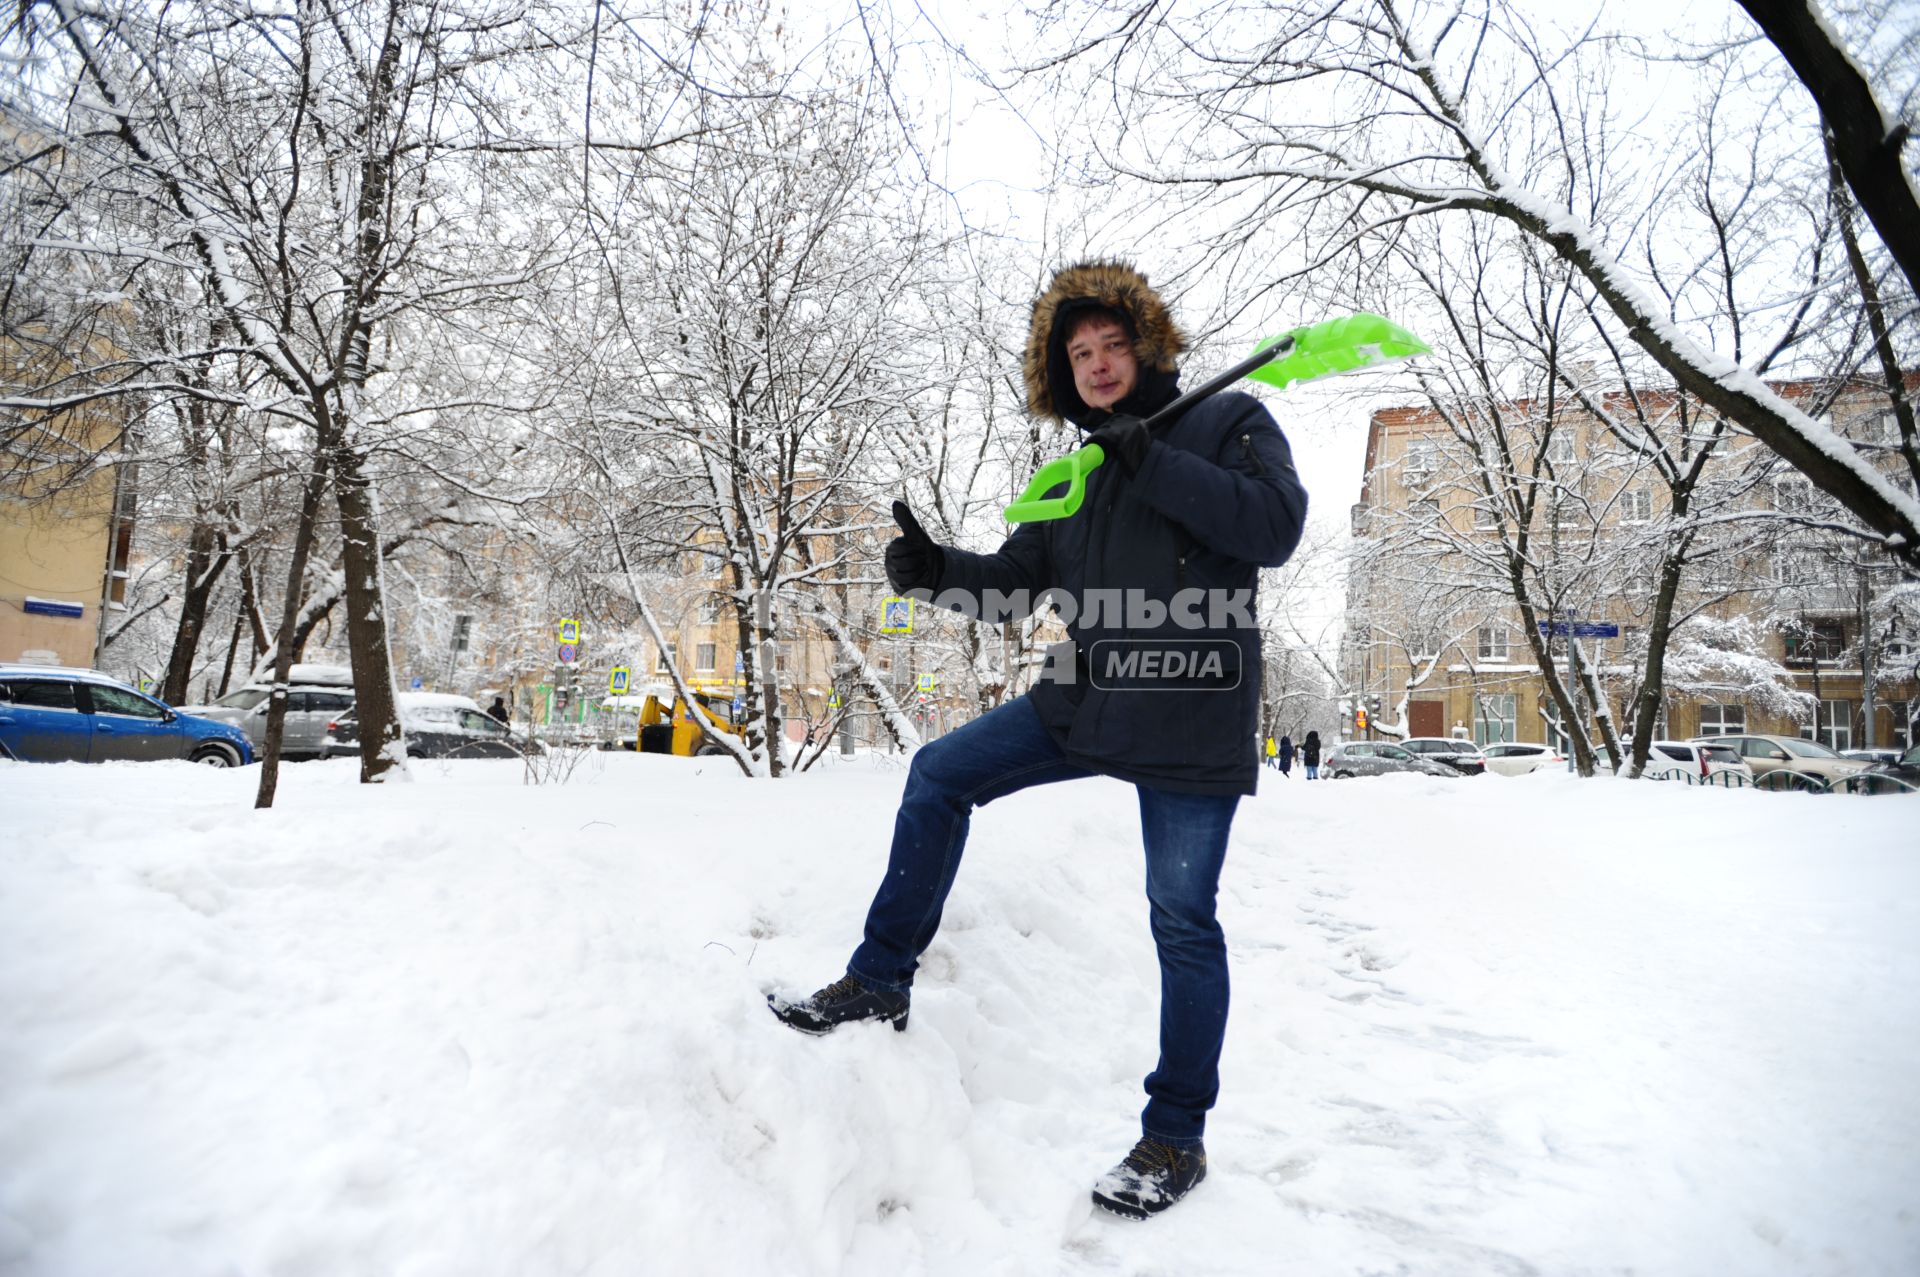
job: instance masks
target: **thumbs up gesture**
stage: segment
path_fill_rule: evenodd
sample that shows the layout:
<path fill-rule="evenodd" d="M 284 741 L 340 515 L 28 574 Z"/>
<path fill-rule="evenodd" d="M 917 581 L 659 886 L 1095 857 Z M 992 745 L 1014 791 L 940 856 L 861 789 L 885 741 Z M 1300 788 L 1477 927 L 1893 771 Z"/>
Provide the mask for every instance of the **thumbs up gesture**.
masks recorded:
<path fill-rule="evenodd" d="M 944 561 L 942 550 L 925 532 L 905 502 L 897 500 L 892 504 L 892 513 L 901 533 L 889 543 L 885 553 L 885 569 L 889 581 L 895 589 L 901 592 L 924 589 L 930 591 L 936 590 Z"/>

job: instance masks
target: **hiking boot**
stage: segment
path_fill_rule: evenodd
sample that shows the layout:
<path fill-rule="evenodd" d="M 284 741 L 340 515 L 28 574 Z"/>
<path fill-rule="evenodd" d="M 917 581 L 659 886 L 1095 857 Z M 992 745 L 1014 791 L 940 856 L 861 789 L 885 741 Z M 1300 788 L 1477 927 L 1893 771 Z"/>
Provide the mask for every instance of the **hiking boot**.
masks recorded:
<path fill-rule="evenodd" d="M 767 994 L 768 1007 L 776 1017 L 798 1031 L 816 1035 L 824 1034 L 843 1023 L 858 1021 L 890 1021 L 896 1031 L 905 1031 L 908 1022 L 910 994 L 905 991 L 868 990 L 850 973 L 839 980 L 821 989 L 802 1001 L 788 1002 L 774 994 Z"/>
<path fill-rule="evenodd" d="M 1174 1147 L 1143 1137 L 1124 1160 L 1097 1181 L 1091 1193 L 1094 1204 L 1112 1213 L 1136 1219 L 1145 1219 L 1176 1203 L 1205 1178 L 1207 1162 L 1203 1146 Z"/>

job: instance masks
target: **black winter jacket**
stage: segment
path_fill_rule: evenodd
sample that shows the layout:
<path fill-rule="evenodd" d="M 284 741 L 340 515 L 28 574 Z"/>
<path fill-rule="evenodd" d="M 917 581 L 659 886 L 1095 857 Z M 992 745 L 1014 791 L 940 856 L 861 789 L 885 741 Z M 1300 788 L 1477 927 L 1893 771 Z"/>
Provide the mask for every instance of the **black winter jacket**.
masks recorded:
<path fill-rule="evenodd" d="M 1175 791 L 1252 794 L 1260 773 L 1256 727 L 1261 696 L 1261 643 L 1254 610 L 1258 568 L 1284 564 L 1299 543 L 1308 502 L 1285 438 L 1262 403 L 1247 394 L 1228 392 L 1204 400 L 1169 425 L 1158 427 L 1138 472 L 1130 478 L 1114 460 L 1093 471 L 1081 509 L 1069 518 L 1022 525 L 992 554 L 974 554 L 947 546 L 939 588 L 979 599 L 984 591 L 1027 592 L 1037 606 L 1042 591 L 1058 588 L 1082 604 L 1068 626 L 1071 639 L 1049 651 L 1047 674 L 1029 695 L 1070 761 L 1126 781 Z M 1209 652 L 1227 666 L 1225 679 L 1207 681 L 1204 690 L 1167 690 L 1146 680 L 1113 679 L 1112 655 L 1162 645 Z M 1213 595 L 1197 629 L 1178 625 L 1171 612 L 1157 624 L 1151 606 L 1132 617 L 1088 614 L 1093 591 L 1134 591 L 1165 606 L 1181 591 L 1202 590 Z"/>

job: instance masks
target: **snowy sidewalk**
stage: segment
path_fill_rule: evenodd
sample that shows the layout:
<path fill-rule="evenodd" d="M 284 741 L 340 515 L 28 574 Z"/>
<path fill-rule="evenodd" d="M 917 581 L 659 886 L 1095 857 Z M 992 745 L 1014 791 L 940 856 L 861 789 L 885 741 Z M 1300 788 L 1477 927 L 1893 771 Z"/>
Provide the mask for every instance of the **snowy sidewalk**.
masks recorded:
<path fill-rule="evenodd" d="M 983 809 L 942 933 L 924 962 L 908 1033 L 863 1025 L 817 1041 L 785 1031 L 763 1009 L 766 989 L 808 990 L 840 973 L 881 866 L 903 770 L 877 759 L 782 783 L 744 783 L 717 762 L 597 754 L 564 786 L 522 787 L 518 763 L 416 764 L 416 784 L 361 788 L 348 761 L 288 768 L 275 811 L 250 810 L 256 775 L 171 764 L 0 768 L 0 1274 L 120 1275 L 967 1274 L 1907 1274 L 1920 1270 L 1920 800 L 1714 791 L 1558 777 L 1267 783 L 1242 809 L 1221 892 L 1236 985 L 1207 1185 L 1165 1218 L 1137 1225 L 1090 1211 L 1087 1186 L 1131 1144 L 1153 1055 L 1157 989 L 1131 790 L 1104 780 L 1032 791 Z"/>

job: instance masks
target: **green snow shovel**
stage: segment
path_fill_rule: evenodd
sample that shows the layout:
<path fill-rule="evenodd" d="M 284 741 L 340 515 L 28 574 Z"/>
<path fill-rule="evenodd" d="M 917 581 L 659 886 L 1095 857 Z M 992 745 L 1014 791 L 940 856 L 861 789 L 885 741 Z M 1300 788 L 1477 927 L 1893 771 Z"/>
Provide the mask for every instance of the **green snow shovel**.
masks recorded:
<path fill-rule="evenodd" d="M 1144 421 L 1149 428 L 1184 411 L 1246 376 L 1284 390 L 1288 385 L 1373 366 L 1431 351 L 1417 336 L 1377 315 L 1362 313 L 1296 329 L 1262 341 L 1251 356 L 1202 385 L 1187 392 Z M 1040 467 L 1018 500 L 1004 509 L 1005 520 L 1014 523 L 1045 521 L 1073 516 L 1085 498 L 1086 477 L 1106 459 L 1102 447 L 1090 444 Z M 1047 498 L 1044 494 L 1063 483 L 1069 487 L 1063 495 Z"/>

